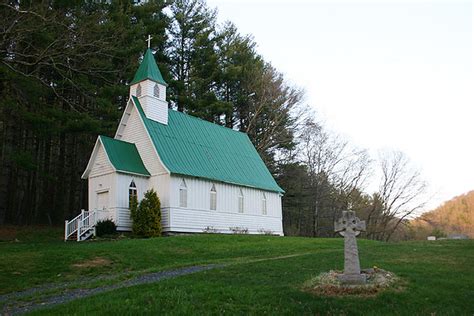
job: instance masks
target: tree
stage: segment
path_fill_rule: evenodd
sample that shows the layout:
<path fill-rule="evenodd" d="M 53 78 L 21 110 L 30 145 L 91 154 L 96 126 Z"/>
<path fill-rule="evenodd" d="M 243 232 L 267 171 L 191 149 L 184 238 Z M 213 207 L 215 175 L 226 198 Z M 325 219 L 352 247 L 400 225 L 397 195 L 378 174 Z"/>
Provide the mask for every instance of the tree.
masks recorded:
<path fill-rule="evenodd" d="M 133 201 L 130 208 L 132 221 L 133 221 L 132 227 L 133 233 L 139 236 L 146 237 L 154 237 L 161 236 L 162 231 L 161 218 L 161 208 L 160 201 L 155 191 L 152 189 L 146 192 L 143 199 L 140 202 L 137 208 L 137 203 Z"/>
<path fill-rule="evenodd" d="M 189 109 L 190 105 L 194 103 L 193 110 L 196 111 L 202 110 L 196 102 L 201 101 L 199 97 L 208 92 L 206 96 L 214 101 L 213 91 L 209 89 L 212 85 L 214 80 L 214 76 L 213 72 L 217 67 L 214 46 L 216 11 L 208 8 L 203 0 L 174 0 L 170 6 L 171 14 L 171 22 L 168 29 L 170 36 L 169 48 L 167 52 L 169 57 L 172 79 L 170 82 L 170 99 L 177 110 L 182 112 Z M 196 96 L 193 92 L 197 92 L 200 94 Z M 191 85 L 195 85 L 194 90 Z"/>
<path fill-rule="evenodd" d="M 333 223 L 343 209 L 347 209 L 357 200 L 361 198 L 361 193 L 370 170 L 370 160 L 366 151 L 354 148 L 337 136 L 326 131 L 321 124 L 316 123 L 313 119 L 308 119 L 300 132 L 299 156 L 307 168 L 309 183 L 312 195 L 311 206 L 313 236 L 333 236 Z"/>
<path fill-rule="evenodd" d="M 367 235 L 369 238 L 388 241 L 401 224 L 414 215 L 426 205 L 427 200 L 425 194 L 426 194 L 427 184 L 422 178 L 419 170 L 413 167 L 407 157 L 402 152 L 385 152 L 380 157 L 380 162 L 381 180 L 378 192 L 373 195 L 372 208 L 367 217 L 367 222 L 368 226 Z"/>
<path fill-rule="evenodd" d="M 4 30 L 0 47 L 0 89 L 2 96 L 0 103 L 0 185 L 0 223 L 7 222 L 19 224 L 44 223 L 59 223 L 76 213 L 87 204 L 87 183 L 81 182 L 80 177 L 88 159 L 97 134 L 111 135 L 116 127 L 123 108 L 127 101 L 128 91 L 126 84 L 136 70 L 139 56 L 144 49 L 144 22 L 157 38 L 163 38 L 166 26 L 156 21 L 163 16 L 159 11 L 164 6 L 162 1 L 153 1 L 143 6 L 133 6 L 129 1 L 115 1 L 110 4 L 95 2 L 53 2 L 6 1 L 0 4 L 0 28 Z"/>

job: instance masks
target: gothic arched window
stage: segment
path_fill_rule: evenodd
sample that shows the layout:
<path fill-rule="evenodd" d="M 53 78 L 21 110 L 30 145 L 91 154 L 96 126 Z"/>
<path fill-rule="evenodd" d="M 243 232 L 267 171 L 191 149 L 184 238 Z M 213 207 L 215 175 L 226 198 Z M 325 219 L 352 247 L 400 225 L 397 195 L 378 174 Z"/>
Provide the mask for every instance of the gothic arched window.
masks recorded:
<path fill-rule="evenodd" d="M 263 193 L 262 204 L 262 215 L 266 215 L 267 213 L 267 201 L 265 193 Z"/>
<path fill-rule="evenodd" d="M 154 96 L 158 98 L 160 97 L 160 89 L 158 84 L 155 84 L 154 89 Z"/>
<path fill-rule="evenodd" d="M 137 197 L 138 199 L 137 193 L 137 189 L 134 181 L 132 180 L 129 186 L 129 208 L 132 204 L 132 202 L 134 199 L 136 203 L 138 202 Z"/>
<path fill-rule="evenodd" d="M 238 211 L 239 213 L 243 213 L 244 211 L 244 197 L 242 189 L 241 188 L 239 193 L 238 200 Z"/>
<path fill-rule="evenodd" d="M 210 209 L 212 210 L 216 210 L 217 208 L 217 194 L 216 189 L 214 184 L 213 184 L 210 191 Z"/>
<path fill-rule="evenodd" d="M 180 207 L 187 207 L 187 188 L 186 183 L 184 179 L 182 179 L 182 182 L 179 189 L 179 203 Z"/>
<path fill-rule="evenodd" d="M 138 84 L 136 90 L 136 96 L 139 97 L 140 97 L 142 93 L 142 89 L 140 84 Z"/>

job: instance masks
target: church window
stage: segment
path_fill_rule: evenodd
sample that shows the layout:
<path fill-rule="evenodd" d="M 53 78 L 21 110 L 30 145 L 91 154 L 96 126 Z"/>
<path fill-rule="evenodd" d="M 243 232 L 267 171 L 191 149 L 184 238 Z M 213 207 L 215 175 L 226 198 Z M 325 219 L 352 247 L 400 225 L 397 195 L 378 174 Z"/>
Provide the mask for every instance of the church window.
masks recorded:
<path fill-rule="evenodd" d="M 135 199 L 136 202 L 138 202 L 137 197 L 137 190 L 135 182 L 132 180 L 129 187 L 129 208 L 132 204 L 132 200 Z"/>
<path fill-rule="evenodd" d="M 142 89 L 140 84 L 138 84 L 136 90 L 136 95 L 137 97 L 141 97 L 142 93 Z"/>
<path fill-rule="evenodd" d="M 179 203 L 180 207 L 187 207 L 187 188 L 186 183 L 184 179 L 182 179 L 182 182 L 179 189 Z"/>
<path fill-rule="evenodd" d="M 212 210 L 216 210 L 217 208 L 217 194 L 216 189 L 214 184 L 213 183 L 210 193 L 210 209 Z"/>
<path fill-rule="evenodd" d="M 267 215 L 267 202 L 265 193 L 263 193 L 262 204 L 262 215 Z"/>
<path fill-rule="evenodd" d="M 154 96 L 158 98 L 160 97 L 160 89 L 158 84 L 155 84 L 154 89 Z"/>
<path fill-rule="evenodd" d="M 238 199 L 238 211 L 239 213 L 243 213 L 244 211 L 244 198 L 242 189 L 240 189 Z"/>

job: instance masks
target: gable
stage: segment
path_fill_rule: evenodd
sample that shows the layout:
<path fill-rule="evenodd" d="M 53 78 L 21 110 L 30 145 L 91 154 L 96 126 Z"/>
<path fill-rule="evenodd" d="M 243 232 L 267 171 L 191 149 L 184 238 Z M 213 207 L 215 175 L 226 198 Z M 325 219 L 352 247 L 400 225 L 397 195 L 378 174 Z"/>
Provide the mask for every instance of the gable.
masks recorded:
<path fill-rule="evenodd" d="M 132 97 L 155 147 L 163 163 L 171 173 L 191 176 L 262 189 L 270 191 L 283 192 L 271 175 L 255 148 L 246 134 L 227 128 L 175 111 L 169 110 L 168 126 L 149 119 L 145 115 L 139 101 L 136 97 Z"/>
<path fill-rule="evenodd" d="M 133 106 L 133 102 L 131 102 L 126 108 L 115 137 L 117 139 L 135 144 L 135 145 L 146 168 L 150 173 L 152 175 L 167 173 L 169 172 L 161 162 L 157 153 L 137 110 L 135 106 Z"/>
<path fill-rule="evenodd" d="M 102 175 L 114 172 L 119 172 L 139 175 L 144 176 L 149 176 L 150 174 L 144 165 L 134 144 L 117 140 L 104 136 L 99 136 L 97 140 L 85 171 L 82 176 L 83 179 Z"/>
<path fill-rule="evenodd" d="M 135 144 L 126 142 L 108 137 L 104 136 L 99 136 L 101 141 L 103 145 L 108 158 L 116 170 L 122 172 L 136 174 L 140 175 L 149 176 L 150 174 L 144 165 L 142 160 L 135 145 Z"/>
<path fill-rule="evenodd" d="M 100 142 L 99 142 L 96 155 L 90 170 L 89 177 L 93 177 L 102 175 L 114 172 L 115 171 L 106 154 L 104 148 Z"/>

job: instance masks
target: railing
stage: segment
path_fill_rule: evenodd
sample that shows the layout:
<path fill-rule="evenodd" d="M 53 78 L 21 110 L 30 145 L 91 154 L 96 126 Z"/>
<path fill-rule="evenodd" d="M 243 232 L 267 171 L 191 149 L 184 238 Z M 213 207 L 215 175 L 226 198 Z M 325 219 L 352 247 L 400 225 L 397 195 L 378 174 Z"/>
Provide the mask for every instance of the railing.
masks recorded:
<path fill-rule="evenodd" d="M 98 221 L 108 219 L 108 212 L 105 210 L 95 210 L 89 211 L 81 210 L 81 213 L 73 219 L 69 221 L 65 220 L 65 240 L 66 240 L 75 234 L 77 234 L 77 241 L 81 241 L 81 237 L 92 230 L 95 236 L 95 228 L 94 228 Z"/>

